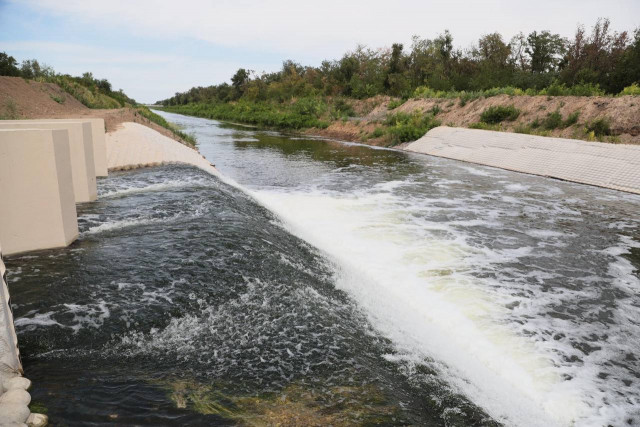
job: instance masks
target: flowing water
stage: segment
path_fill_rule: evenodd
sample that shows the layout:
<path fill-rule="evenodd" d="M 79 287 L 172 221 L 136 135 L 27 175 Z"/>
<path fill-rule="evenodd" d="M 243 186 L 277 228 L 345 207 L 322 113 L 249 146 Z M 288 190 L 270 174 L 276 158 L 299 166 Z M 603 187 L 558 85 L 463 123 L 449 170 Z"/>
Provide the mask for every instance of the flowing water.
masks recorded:
<path fill-rule="evenodd" d="M 294 137 L 208 120 L 161 113 L 197 136 L 201 152 L 221 170 L 223 180 L 187 166 L 170 166 L 115 173 L 99 182 L 99 201 L 79 206 L 80 239 L 69 247 L 9 258 L 8 277 L 26 375 L 34 381 L 33 398 L 38 407 L 46 407 L 54 425 L 99 424 L 204 425 L 351 425 L 636 425 L 640 423 L 640 197 L 632 195 L 431 157 L 317 139 Z"/>

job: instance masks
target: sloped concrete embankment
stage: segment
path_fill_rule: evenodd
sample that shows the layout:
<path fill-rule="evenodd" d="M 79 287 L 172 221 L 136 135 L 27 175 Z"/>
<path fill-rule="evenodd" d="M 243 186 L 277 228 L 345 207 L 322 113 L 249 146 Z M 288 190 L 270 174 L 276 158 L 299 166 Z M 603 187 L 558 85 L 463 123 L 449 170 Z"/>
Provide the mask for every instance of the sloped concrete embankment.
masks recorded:
<path fill-rule="evenodd" d="M 109 170 L 121 170 L 175 163 L 192 165 L 215 175 L 219 175 L 214 166 L 197 151 L 159 133 L 154 130 L 140 124 L 126 121 L 119 129 L 106 135 L 107 161 Z"/>
<path fill-rule="evenodd" d="M 623 191 L 640 194 L 640 146 L 636 145 L 601 143 L 559 138 L 450 127 L 438 127 L 433 129 L 417 141 L 407 144 L 403 150 L 442 157 L 509 170 Z"/>

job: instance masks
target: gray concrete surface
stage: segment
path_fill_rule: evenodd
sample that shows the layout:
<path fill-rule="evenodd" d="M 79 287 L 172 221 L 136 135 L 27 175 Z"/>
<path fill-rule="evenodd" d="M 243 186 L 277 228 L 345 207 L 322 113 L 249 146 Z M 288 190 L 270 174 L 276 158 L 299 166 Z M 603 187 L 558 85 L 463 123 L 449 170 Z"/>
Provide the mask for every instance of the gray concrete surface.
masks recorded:
<path fill-rule="evenodd" d="M 448 127 L 436 127 L 418 140 L 405 146 L 404 150 L 531 174 L 640 194 L 640 146 L 594 142 L 502 132 Z"/>

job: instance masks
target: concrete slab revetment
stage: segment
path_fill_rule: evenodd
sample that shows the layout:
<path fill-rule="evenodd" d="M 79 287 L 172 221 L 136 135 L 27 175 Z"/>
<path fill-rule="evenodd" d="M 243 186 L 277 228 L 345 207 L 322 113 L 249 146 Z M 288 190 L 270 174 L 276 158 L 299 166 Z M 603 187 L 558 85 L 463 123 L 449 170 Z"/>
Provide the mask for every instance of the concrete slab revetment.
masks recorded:
<path fill-rule="evenodd" d="M 11 120 L 1 121 L 4 123 L 28 123 L 41 122 L 45 123 L 66 122 L 89 122 L 91 125 L 94 156 L 95 172 L 97 177 L 104 177 L 108 176 L 106 153 L 105 130 L 105 126 L 104 119 L 100 118 L 75 118 L 71 119 L 40 119 L 18 120 Z"/>
<path fill-rule="evenodd" d="M 87 122 L 26 122 L 22 121 L 9 123 L 5 121 L 0 121 L 0 129 L 63 129 L 68 130 L 69 140 L 69 147 L 71 155 L 71 169 L 73 181 L 73 187 L 76 203 L 92 201 L 96 200 L 97 193 L 95 167 L 91 124 Z"/>
<path fill-rule="evenodd" d="M 125 122 L 120 128 L 106 135 L 108 166 L 110 170 L 123 170 L 174 163 L 180 163 L 194 166 L 214 175 L 219 175 L 218 171 L 199 152 L 157 132 L 150 128 L 137 123 Z"/>
<path fill-rule="evenodd" d="M 531 174 L 640 194 L 640 146 L 586 141 L 502 132 L 446 127 L 437 127 L 430 131 L 420 139 L 405 146 L 405 150 Z"/>
<path fill-rule="evenodd" d="M 5 255 L 35 250 L 67 246 L 78 237 L 77 216 L 73 189 L 68 130 L 0 130 L 0 244 Z"/>

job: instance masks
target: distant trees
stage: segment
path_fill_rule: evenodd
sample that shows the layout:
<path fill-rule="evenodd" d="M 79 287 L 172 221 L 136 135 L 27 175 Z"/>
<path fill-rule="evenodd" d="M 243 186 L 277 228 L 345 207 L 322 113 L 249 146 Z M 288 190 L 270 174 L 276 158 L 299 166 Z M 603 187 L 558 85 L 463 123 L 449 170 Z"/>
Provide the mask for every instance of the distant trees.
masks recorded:
<path fill-rule="evenodd" d="M 359 46 L 336 60 L 327 60 L 317 67 L 306 67 L 290 60 L 284 61 L 280 72 L 256 74 L 241 68 L 231 77 L 231 85 L 225 83 L 204 88 L 193 88 L 161 102 L 171 105 L 199 102 L 225 102 L 237 100 L 287 102 L 294 98 L 318 96 L 339 96 L 355 98 L 366 98 L 381 94 L 402 97 L 411 97 L 419 86 L 424 94 L 425 87 L 435 91 L 477 91 L 509 86 L 525 90 L 550 88 L 551 93 L 576 86 L 574 93 L 598 93 L 602 90 L 614 94 L 635 82 L 640 84 L 640 29 L 635 31 L 633 38 L 626 32 L 618 33 L 611 31 L 609 20 L 599 19 L 589 33 L 580 26 L 571 41 L 549 31 L 534 31 L 528 34 L 520 33 L 507 42 L 499 33 L 484 34 L 471 48 L 463 50 L 455 48 L 452 35 L 447 31 L 433 39 L 423 39 L 415 35 L 409 48 L 397 42 L 384 49 L 375 49 Z"/>
<path fill-rule="evenodd" d="M 11 56 L 10 56 L 4 52 L 0 52 L 0 75 L 7 76 L 20 76 L 20 70 L 17 66 L 17 61 Z"/>

